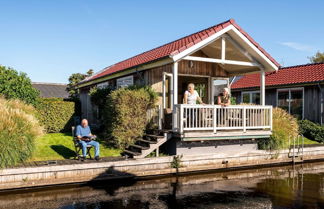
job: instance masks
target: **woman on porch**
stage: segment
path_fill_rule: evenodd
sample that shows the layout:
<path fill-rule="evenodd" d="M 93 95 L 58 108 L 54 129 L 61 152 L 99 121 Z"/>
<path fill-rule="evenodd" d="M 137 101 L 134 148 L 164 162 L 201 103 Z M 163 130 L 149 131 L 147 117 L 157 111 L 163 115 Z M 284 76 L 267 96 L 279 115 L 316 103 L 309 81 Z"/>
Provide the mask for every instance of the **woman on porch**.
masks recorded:
<path fill-rule="evenodd" d="M 229 90 L 228 88 L 224 88 L 222 93 L 219 94 L 217 103 L 219 103 L 217 104 L 223 106 L 227 106 L 231 105 L 230 94 L 229 95 Z"/>
<path fill-rule="evenodd" d="M 194 89 L 195 87 L 193 83 L 189 83 L 188 85 L 188 89 L 189 90 L 185 91 L 184 95 L 184 99 L 183 103 L 186 104 L 197 104 L 197 100 L 200 104 L 204 104 L 202 100 L 199 96 L 198 92 Z"/>

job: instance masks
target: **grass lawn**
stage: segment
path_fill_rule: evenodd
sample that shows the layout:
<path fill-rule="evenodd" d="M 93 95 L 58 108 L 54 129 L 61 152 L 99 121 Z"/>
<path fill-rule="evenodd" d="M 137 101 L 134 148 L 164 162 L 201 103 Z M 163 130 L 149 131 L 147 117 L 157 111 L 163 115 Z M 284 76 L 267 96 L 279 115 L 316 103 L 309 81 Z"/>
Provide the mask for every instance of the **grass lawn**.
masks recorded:
<path fill-rule="evenodd" d="M 56 160 L 69 159 L 74 158 L 75 154 L 75 150 L 71 135 L 64 133 L 50 133 L 36 139 L 36 149 L 33 156 L 29 161 L 35 161 Z M 100 143 L 100 156 L 103 157 L 120 156 L 121 150 L 113 148 L 108 147 L 105 143 L 98 140 Z M 94 149 L 90 150 L 93 157 L 94 155 Z"/>
<path fill-rule="evenodd" d="M 304 140 L 304 144 L 322 144 L 316 141 L 311 140 L 305 137 Z M 300 142 L 301 142 L 301 141 L 300 140 Z"/>

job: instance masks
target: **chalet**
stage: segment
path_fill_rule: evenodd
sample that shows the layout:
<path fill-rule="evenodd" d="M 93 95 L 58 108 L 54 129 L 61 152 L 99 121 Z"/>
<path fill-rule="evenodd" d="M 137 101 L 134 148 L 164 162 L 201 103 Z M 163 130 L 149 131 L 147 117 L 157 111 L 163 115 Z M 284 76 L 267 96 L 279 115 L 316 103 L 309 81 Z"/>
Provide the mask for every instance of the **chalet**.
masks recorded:
<path fill-rule="evenodd" d="M 265 96 L 265 74 L 278 71 L 279 64 L 232 19 L 166 44 L 107 67 L 78 84 L 82 106 L 83 116 L 95 121 L 93 117 L 94 113 L 88 93 L 91 87 L 102 87 L 110 85 L 118 88 L 134 84 L 149 85 L 160 95 L 159 102 L 159 128 L 167 131 L 168 144 L 174 150 L 173 154 L 190 154 L 205 153 L 220 147 L 214 144 L 222 140 L 247 140 L 270 137 L 272 128 L 272 106 L 267 106 Z M 233 105 L 226 108 L 215 104 L 215 100 L 224 87 L 229 87 L 230 77 L 252 73 L 258 73 L 261 88 L 260 93 L 260 105 Z M 194 105 L 182 104 L 184 94 L 187 84 L 193 82 L 206 105 Z M 196 112 L 196 117 L 190 114 Z M 231 150 L 237 152 L 236 147 Z"/>
<path fill-rule="evenodd" d="M 307 119 L 322 124 L 324 119 L 323 107 L 324 91 L 324 63 L 319 63 L 317 64 L 310 64 L 286 67 L 281 68 L 276 72 L 266 73 L 265 78 L 266 76 L 265 90 L 266 94 L 265 103 L 274 107 L 278 107 L 282 108 L 299 119 Z M 259 91 L 260 87 L 260 80 L 258 74 L 250 74 L 242 77 L 234 83 L 231 88 L 232 90 L 232 94 L 236 99 L 237 103 L 249 103 L 260 104 L 260 95 Z"/>

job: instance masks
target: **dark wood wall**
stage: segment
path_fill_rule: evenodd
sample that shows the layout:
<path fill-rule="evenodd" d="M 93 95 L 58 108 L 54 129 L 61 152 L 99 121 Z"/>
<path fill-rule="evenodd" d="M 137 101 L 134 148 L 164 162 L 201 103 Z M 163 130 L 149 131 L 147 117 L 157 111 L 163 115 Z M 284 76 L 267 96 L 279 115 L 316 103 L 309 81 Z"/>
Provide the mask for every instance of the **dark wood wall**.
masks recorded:
<path fill-rule="evenodd" d="M 316 85 L 295 86 L 291 86 L 281 87 L 279 88 L 296 88 L 303 87 L 304 89 L 304 119 L 310 120 L 317 123 L 321 123 L 321 118 L 322 116 L 323 123 L 324 121 L 324 113 L 321 113 L 321 93 L 322 95 L 323 100 L 324 98 L 324 87 L 323 83 L 321 86 L 322 90 L 322 92 L 321 92 L 319 87 L 316 83 Z M 277 90 L 278 89 L 275 88 L 271 89 L 266 89 L 266 105 L 271 105 L 275 107 L 277 106 Z M 232 97 L 236 97 L 237 104 L 241 103 L 241 91 L 236 91 L 232 92 Z M 251 90 L 245 90 L 248 91 L 255 91 L 259 89 L 253 89 Z"/>
<path fill-rule="evenodd" d="M 304 88 L 304 117 L 313 121 L 320 123 L 321 121 L 321 104 L 320 98 L 321 100 L 321 94 L 319 86 L 308 86 Z M 321 86 L 322 90 L 324 90 L 324 86 L 322 84 Z M 324 96 L 322 93 L 322 97 Z"/>
<path fill-rule="evenodd" d="M 192 76 L 196 76 L 217 77 L 228 77 L 228 75 L 226 71 L 220 66 L 214 63 L 197 62 L 195 61 L 191 62 L 186 60 L 183 60 L 179 62 L 178 67 L 178 72 L 179 76 L 181 75 Z M 143 82 L 147 85 L 150 85 L 158 94 L 160 96 L 159 101 L 161 105 L 162 103 L 162 80 L 163 72 L 172 73 L 173 65 L 174 64 L 168 64 L 163 66 L 154 68 L 144 71 L 144 76 L 145 82 Z M 178 92 L 178 96 L 179 100 L 178 103 L 181 100 L 183 92 Z"/>

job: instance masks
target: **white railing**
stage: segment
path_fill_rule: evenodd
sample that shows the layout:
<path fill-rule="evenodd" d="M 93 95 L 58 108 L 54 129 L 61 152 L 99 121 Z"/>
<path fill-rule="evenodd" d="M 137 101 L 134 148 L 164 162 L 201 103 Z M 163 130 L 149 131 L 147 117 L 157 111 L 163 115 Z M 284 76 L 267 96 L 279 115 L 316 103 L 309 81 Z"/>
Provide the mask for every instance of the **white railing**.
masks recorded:
<path fill-rule="evenodd" d="M 272 106 L 244 105 L 233 105 L 225 107 L 217 105 L 195 105 L 179 104 L 175 106 L 175 119 L 174 130 L 182 134 L 183 132 L 190 131 L 212 131 L 215 133 L 219 130 L 241 130 L 245 133 L 247 130 L 266 129 L 272 129 Z"/>

